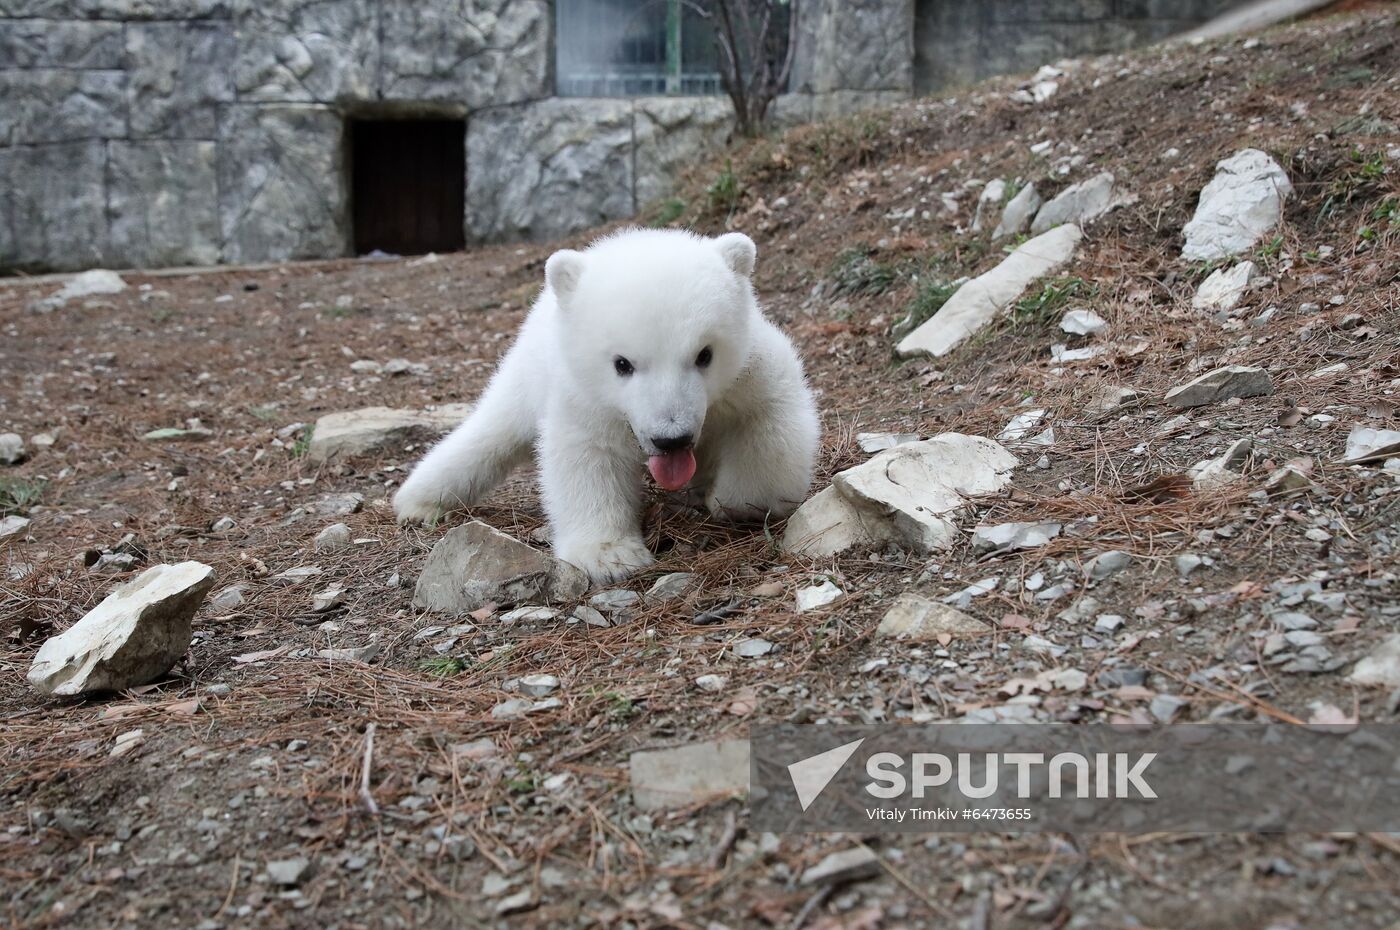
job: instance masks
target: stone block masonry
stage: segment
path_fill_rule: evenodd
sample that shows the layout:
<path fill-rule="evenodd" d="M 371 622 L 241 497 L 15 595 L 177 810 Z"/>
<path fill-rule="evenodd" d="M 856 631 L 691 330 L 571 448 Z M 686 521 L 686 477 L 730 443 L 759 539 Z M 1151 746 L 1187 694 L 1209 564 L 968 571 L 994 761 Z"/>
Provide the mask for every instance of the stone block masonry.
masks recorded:
<path fill-rule="evenodd" d="M 348 132 L 355 118 L 465 118 L 467 158 L 465 230 L 469 243 L 550 238 L 633 214 L 645 203 L 665 195 L 678 168 L 725 142 L 733 123 L 724 97 L 596 99 L 554 97 L 551 76 L 553 11 L 545 0 L 7 0 L 0 19 L 0 270 L 36 271 L 315 259 L 349 254 L 352 246 Z M 802 90 L 774 111 L 784 123 L 901 98 L 908 93 L 908 55 L 891 67 L 860 49 L 883 50 L 910 34 L 911 4 L 863 1 L 844 19 L 835 0 L 812 0 Z"/>
<path fill-rule="evenodd" d="M 564 98 L 553 96 L 554 5 L 571 0 L 6 0 L 0 7 L 0 272 L 316 259 L 346 255 L 352 250 L 350 136 L 355 119 L 443 118 L 466 121 L 464 230 L 468 243 L 548 239 L 630 215 L 668 193 L 677 170 L 725 143 L 734 123 L 725 97 Z M 1056 40 L 1063 29 L 1119 30 L 1126 23 L 1185 24 L 1229 4 L 1229 0 L 1006 0 L 976 4 L 929 0 L 806 0 L 798 6 L 797 49 L 788 93 L 774 103 L 772 121 L 780 127 L 898 101 L 928 83 L 918 64 L 933 54 L 949 77 L 979 77 L 986 68 L 1033 67 L 1050 58 L 1129 40 Z"/>

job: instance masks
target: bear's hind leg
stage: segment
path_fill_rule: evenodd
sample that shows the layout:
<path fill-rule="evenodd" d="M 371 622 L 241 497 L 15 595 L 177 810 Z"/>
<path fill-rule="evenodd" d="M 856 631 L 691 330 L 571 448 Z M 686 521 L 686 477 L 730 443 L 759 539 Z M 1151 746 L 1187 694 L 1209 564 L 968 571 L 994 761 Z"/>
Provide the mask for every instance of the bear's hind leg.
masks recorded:
<path fill-rule="evenodd" d="M 706 495 L 706 506 L 715 518 L 736 521 L 757 521 L 769 516 L 780 518 L 790 515 L 804 500 L 811 484 L 820 429 L 813 410 L 800 408 L 789 412 L 787 418 L 765 417 L 746 420 L 735 429 L 715 438 L 715 477 Z"/>

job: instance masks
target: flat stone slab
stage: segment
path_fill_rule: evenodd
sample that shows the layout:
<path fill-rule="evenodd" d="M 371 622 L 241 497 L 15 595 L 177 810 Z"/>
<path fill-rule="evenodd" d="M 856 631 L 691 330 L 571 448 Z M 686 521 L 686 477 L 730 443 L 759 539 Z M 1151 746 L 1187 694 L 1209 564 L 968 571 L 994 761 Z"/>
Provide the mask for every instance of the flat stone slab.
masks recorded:
<path fill-rule="evenodd" d="M 29 528 L 32 521 L 28 518 L 13 515 L 0 519 L 0 544 L 14 538 L 20 538 Z"/>
<path fill-rule="evenodd" d="M 989 631 L 987 624 L 955 608 L 912 593 L 905 593 L 900 596 L 886 613 L 875 631 L 876 638 L 892 638 L 919 641 L 934 639 L 940 636 L 979 635 Z"/>
<path fill-rule="evenodd" d="M 1177 408 L 1188 408 L 1216 403 L 1235 397 L 1244 398 L 1273 395 L 1274 389 L 1270 375 L 1262 368 L 1234 365 L 1215 369 L 1169 391 L 1165 396 L 1166 403 Z"/>
<path fill-rule="evenodd" d="M 473 409 L 467 404 L 449 404 L 430 411 L 376 407 L 327 414 L 316 421 L 307 451 L 308 460 L 318 463 L 347 459 L 374 451 L 389 445 L 405 442 L 416 432 L 436 434 L 445 433 L 461 423 Z"/>
<path fill-rule="evenodd" d="M 161 678 L 184 655 L 192 640 L 192 619 L 214 582 L 214 568 L 193 560 L 170 565 L 156 565 L 121 585 L 68 630 L 46 641 L 33 659 L 27 678 L 42 694 L 68 696 L 105 691 L 123 690 Z"/>
<path fill-rule="evenodd" d="M 636 751 L 631 754 L 629 764 L 630 779 L 634 803 L 642 810 L 654 811 L 681 808 L 712 799 L 747 793 L 750 783 L 750 748 L 748 740 L 719 740 L 666 749 Z"/>
<path fill-rule="evenodd" d="M 969 496 L 994 493 L 1005 487 L 1018 460 L 993 440 L 949 432 L 925 441 L 903 444 L 879 453 L 866 462 L 835 475 L 832 485 L 804 503 L 788 521 L 783 546 L 797 554 L 824 557 L 861 545 L 897 542 L 923 554 L 952 546 L 958 531 L 949 517 L 965 505 Z"/>
<path fill-rule="evenodd" d="M 1031 233 L 1038 235 L 1064 224 L 1076 224 L 1082 227 L 1106 213 L 1113 205 L 1115 177 L 1110 173 L 1104 172 L 1077 184 L 1071 185 L 1040 208 L 1031 226 Z"/>
<path fill-rule="evenodd" d="M 1229 268 L 1220 268 L 1216 270 L 1203 281 L 1192 300 L 1193 309 L 1204 311 L 1228 311 L 1234 309 L 1241 302 L 1251 283 L 1256 276 L 1256 265 L 1251 261 L 1243 261 Z"/>
<path fill-rule="evenodd" d="M 963 285 L 933 316 L 901 340 L 896 349 L 898 356 L 907 357 L 924 355 L 939 357 L 946 355 L 1007 310 L 1033 282 L 1058 270 L 1070 261 L 1082 236 L 1081 230 L 1075 224 L 1064 224 L 1023 243 L 995 268 Z"/>
<path fill-rule="evenodd" d="M 994 241 L 1010 235 L 1015 235 L 1024 232 L 1042 206 L 1043 201 L 1033 183 L 1024 187 L 1006 204 L 1001 219 L 991 235 Z"/>
<path fill-rule="evenodd" d="M 531 547 L 479 521 L 474 521 L 454 528 L 437 542 L 430 554 L 416 585 L 413 600 L 414 607 L 450 614 L 468 613 L 491 603 L 501 605 L 554 603 L 579 599 L 590 588 L 587 576 L 578 568 Z"/>
<path fill-rule="evenodd" d="M 1185 241 L 1181 256 L 1192 261 L 1215 261 L 1232 257 L 1248 250 L 1276 227 L 1281 218 L 1284 201 L 1293 189 L 1286 173 L 1272 158 L 1262 151 L 1247 148 L 1218 163 L 1216 174 L 1202 191 L 1195 214 L 1183 229 Z"/>
<path fill-rule="evenodd" d="M 1385 639 L 1369 654 L 1357 662 L 1347 680 L 1359 685 L 1392 688 L 1400 688 L 1400 634 L 1392 634 Z"/>
<path fill-rule="evenodd" d="M 1063 526 L 1055 522 L 1014 522 L 1004 524 L 980 526 L 975 528 L 972 535 L 972 547 L 977 551 L 1013 550 L 1035 548 L 1046 545 L 1051 540 L 1059 536 Z"/>
<path fill-rule="evenodd" d="M 1379 461 L 1400 455 L 1400 431 L 1371 428 L 1356 423 L 1348 436 L 1344 460 L 1344 464 L 1356 464 Z"/>

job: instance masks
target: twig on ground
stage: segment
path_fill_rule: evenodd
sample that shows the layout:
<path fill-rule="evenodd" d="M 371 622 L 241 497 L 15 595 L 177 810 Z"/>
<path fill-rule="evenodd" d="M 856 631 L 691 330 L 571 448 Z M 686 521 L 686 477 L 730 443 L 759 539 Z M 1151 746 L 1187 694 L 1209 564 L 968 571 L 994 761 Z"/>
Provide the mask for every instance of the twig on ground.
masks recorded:
<path fill-rule="evenodd" d="M 368 813 L 376 818 L 380 812 L 370 790 L 370 784 L 373 755 L 373 747 L 376 724 L 371 721 L 366 728 L 363 761 L 359 794 Z"/>

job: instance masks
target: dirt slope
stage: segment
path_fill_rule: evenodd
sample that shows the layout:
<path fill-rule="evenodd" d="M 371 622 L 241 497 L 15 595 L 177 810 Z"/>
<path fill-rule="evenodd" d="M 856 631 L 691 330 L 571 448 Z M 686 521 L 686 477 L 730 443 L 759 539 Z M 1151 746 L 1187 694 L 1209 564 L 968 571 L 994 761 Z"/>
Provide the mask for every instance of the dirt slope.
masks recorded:
<path fill-rule="evenodd" d="M 39 314 L 28 308 L 54 286 L 0 287 L 0 428 L 24 435 L 31 459 L 0 471 L 4 505 L 34 519 L 28 535 L 0 549 L 0 924 L 9 927 L 385 927 L 509 925 L 636 927 L 1393 927 L 1400 847 L 1392 835 L 865 837 L 887 865 L 879 877 L 815 896 L 795 876 L 854 837 L 751 834 L 740 799 L 650 815 L 632 805 L 625 766 L 632 749 L 743 734 L 752 721 L 946 720 L 1014 711 L 1047 723 L 1151 719 L 1168 695 L 1179 719 L 1309 719 L 1319 712 L 1396 722 L 1396 697 L 1346 682 L 1351 663 L 1400 628 L 1396 472 L 1338 465 L 1352 424 L 1400 429 L 1400 19 L 1385 10 L 1274 31 L 1255 41 L 1149 51 L 1069 66 L 1048 103 L 1018 104 L 1009 78 L 964 94 L 791 132 L 703 166 L 651 220 L 749 231 L 760 243 L 759 289 L 773 317 L 798 339 L 825 412 L 823 476 L 862 460 L 857 431 L 998 433 L 1015 413 L 1044 408 L 1056 442 L 1025 453 L 1010 494 L 979 502 L 964 525 L 1052 518 L 1077 530 L 1031 552 L 980 557 L 965 544 L 931 562 L 894 550 L 813 563 L 783 557 L 762 533 L 719 526 L 656 500 L 647 531 L 663 562 L 627 587 L 642 592 L 665 571 L 696 571 L 703 582 L 678 602 L 646 602 L 609 628 L 477 619 L 462 629 L 411 608 L 411 584 L 439 531 L 397 529 L 384 502 L 420 450 L 409 445 L 326 469 L 306 461 L 304 425 L 324 413 L 370 405 L 413 407 L 473 399 L 537 290 L 548 247 L 504 247 L 421 261 L 342 262 L 187 277 L 132 276 L 129 290 Z M 201 610 L 190 655 L 168 680 L 141 693 L 74 704 L 38 699 L 22 677 L 42 638 L 73 623 L 124 575 L 88 568 L 131 533 L 140 564 L 196 557 L 247 589 L 241 605 Z M 943 360 L 894 361 L 892 327 L 930 314 L 958 279 L 993 268 L 1003 248 L 966 231 L 985 181 L 1034 182 L 1045 196 L 1106 169 L 1137 199 L 1092 224 L 1075 262 L 1004 321 Z M 1279 232 L 1251 255 L 1267 278 L 1230 315 L 1193 312 L 1190 299 L 1210 269 L 1180 259 L 1181 232 L 1218 160 L 1247 145 L 1271 153 L 1295 185 Z M 877 620 L 903 590 L 943 597 L 989 577 L 998 587 L 966 604 L 995 635 L 916 647 L 873 640 Z M 1277 393 L 1179 414 L 1153 398 L 1222 363 L 1267 367 Z M 1242 436 L 1255 440 L 1255 467 L 1234 490 L 1197 494 L 1179 476 Z M 473 515 L 524 539 L 543 523 L 529 475 L 520 476 Z M 521 674 L 557 674 L 562 707 L 511 721 L 492 716 Z M 1325 653 L 1276 650 L 1274 614 L 1287 607 L 1316 618 Z M 1311 457 L 1311 491 L 1280 500 L 1257 494 L 1274 464 Z M 1149 402 L 1112 417 L 1089 417 L 1086 402 L 1105 383 L 1135 387 Z M 1083 672 L 1084 688 L 1008 697 L 1008 683 L 1054 669 Z M 847 593 L 829 608 L 798 616 L 792 597 L 818 572 Z M 1078 306 L 1098 312 L 1110 328 L 1090 343 L 1059 332 L 1060 314 Z M 1086 591 L 1082 563 L 1110 548 L 1133 554 L 1129 568 Z M 204 443 L 149 444 L 141 434 L 196 418 L 214 434 Z M 339 519 L 363 542 L 339 553 L 312 552 L 312 538 Z M 335 581 L 350 592 L 341 612 L 311 615 L 311 593 Z M 326 494 L 360 493 L 364 509 L 338 518 L 316 512 Z M 318 649 L 383 646 L 370 665 L 321 660 Z M 1053 363 L 1054 342 L 1108 347 L 1088 361 Z M 267 864 L 302 857 L 309 866 L 293 885 L 270 881 Z M 268 576 L 304 564 L 323 569 L 314 583 L 277 587 Z M 761 659 L 735 658 L 726 646 L 756 636 L 778 647 Z M 394 376 L 350 364 L 399 358 L 423 366 Z M 371 722 L 370 789 L 381 814 L 368 816 L 360 792 Z M 140 728 L 143 742 L 112 759 L 115 737 Z M 695 625 L 696 614 L 737 601 L 720 623 Z M 1191 553 L 1206 563 L 1183 580 L 1175 559 Z M 497 918 L 500 903 L 523 891 L 522 913 Z M 718 694 L 694 686 L 703 673 L 728 677 Z M 1084 618 L 1061 614 L 1088 594 L 1098 603 Z M 1116 633 L 1096 629 L 1100 614 L 1124 618 Z M 1035 598 L 1035 576 L 1064 597 Z"/>

